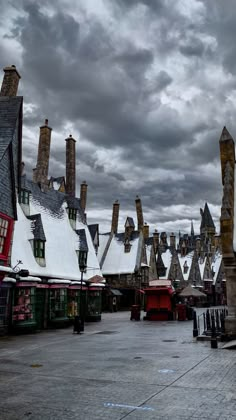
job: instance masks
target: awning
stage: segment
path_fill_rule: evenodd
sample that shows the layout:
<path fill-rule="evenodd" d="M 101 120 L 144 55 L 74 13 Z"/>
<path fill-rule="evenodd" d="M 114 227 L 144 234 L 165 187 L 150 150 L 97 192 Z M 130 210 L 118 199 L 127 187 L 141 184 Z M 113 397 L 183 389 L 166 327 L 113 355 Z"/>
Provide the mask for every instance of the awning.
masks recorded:
<path fill-rule="evenodd" d="M 122 296 L 122 292 L 121 294 L 120 290 L 116 289 L 110 289 L 111 293 L 116 296 Z"/>

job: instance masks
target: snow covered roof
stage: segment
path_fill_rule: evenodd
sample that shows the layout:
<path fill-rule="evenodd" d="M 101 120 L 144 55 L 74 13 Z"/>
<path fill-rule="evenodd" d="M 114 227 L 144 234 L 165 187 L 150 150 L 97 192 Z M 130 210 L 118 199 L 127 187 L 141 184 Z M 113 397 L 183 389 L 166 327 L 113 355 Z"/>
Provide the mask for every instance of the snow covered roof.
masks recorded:
<path fill-rule="evenodd" d="M 189 277 L 190 271 L 192 265 L 192 261 L 194 253 L 193 251 L 184 256 L 178 255 L 179 261 L 181 268 L 182 274 L 185 281 L 187 281 Z M 188 266 L 188 268 L 187 272 L 185 272 L 184 267 L 187 266 Z"/>
<path fill-rule="evenodd" d="M 170 268 L 172 259 L 172 254 L 170 250 L 168 248 L 166 251 L 161 254 L 161 257 L 164 265 L 166 269 L 166 273 L 165 276 L 161 276 L 158 278 L 163 279 L 168 279 L 169 275 Z"/>
<path fill-rule="evenodd" d="M 20 205 L 17 203 L 18 219 L 15 224 L 12 252 L 12 266 L 16 265 L 18 260 L 23 261 L 22 268 L 29 270 L 30 274 L 42 277 L 72 280 L 80 280 L 81 274 L 79 269 L 77 252 L 80 248 L 80 240 L 77 234 L 71 227 L 66 208 L 65 195 L 57 191 L 42 192 L 37 185 L 32 182 L 29 208 L 31 216 L 40 214 L 42 224 L 46 239 L 45 248 L 45 267 L 39 265 L 34 257 L 31 243 L 34 238 L 34 232 L 32 228 L 32 221 L 25 216 Z M 76 230 L 84 229 L 88 248 L 87 271 L 84 275 L 84 280 L 97 274 L 102 276 L 92 241 L 87 225 L 81 222 L 80 218 L 76 222 Z"/>
<path fill-rule="evenodd" d="M 106 246 L 110 237 L 110 233 L 106 233 L 108 234 L 99 234 L 99 244 L 97 256 L 100 263 L 103 256 Z"/>
<path fill-rule="evenodd" d="M 201 278 L 203 280 L 204 273 L 206 262 L 206 257 L 204 257 L 203 261 L 200 257 L 199 262 L 199 266 Z"/>
<path fill-rule="evenodd" d="M 125 237 L 124 234 L 120 234 L 114 235 L 112 239 L 109 247 L 102 267 L 102 271 L 104 275 L 111 274 L 123 274 L 134 273 L 136 266 L 136 261 L 138 253 L 139 239 L 139 232 L 133 232 L 132 237 L 134 239 L 129 241 L 131 246 L 130 252 L 125 252 L 124 243 L 123 241 Z"/>
<path fill-rule="evenodd" d="M 213 284 L 215 285 L 218 275 L 222 260 L 222 254 L 218 252 L 214 255 L 214 260 L 212 262 L 212 271 L 214 272 L 213 279 Z"/>

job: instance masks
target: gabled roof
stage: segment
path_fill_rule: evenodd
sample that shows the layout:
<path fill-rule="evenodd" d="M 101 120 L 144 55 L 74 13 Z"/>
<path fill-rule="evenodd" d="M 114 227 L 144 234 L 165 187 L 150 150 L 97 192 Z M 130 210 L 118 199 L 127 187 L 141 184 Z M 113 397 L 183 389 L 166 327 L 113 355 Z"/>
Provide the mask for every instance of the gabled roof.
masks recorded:
<path fill-rule="evenodd" d="M 37 214 L 28 216 L 27 215 L 27 219 L 31 220 L 32 222 L 31 226 L 34 237 L 35 241 L 36 240 L 46 241 L 46 239 L 43 227 L 41 216 L 41 214 Z"/>
<path fill-rule="evenodd" d="M 125 251 L 124 242 L 125 237 L 124 233 L 122 234 L 116 234 L 109 238 L 110 242 L 103 262 L 101 261 L 102 265 L 102 269 L 103 275 L 115 275 L 133 273 L 135 272 L 136 266 L 140 251 L 139 242 L 140 236 L 139 232 L 135 232 L 135 235 L 131 236 L 130 243 L 131 245 L 130 252 L 126 253 Z M 101 239 L 103 235 L 101 235 L 100 238 Z M 106 250 L 106 244 L 105 247 Z"/>
<path fill-rule="evenodd" d="M 183 277 L 186 282 L 189 278 L 189 277 L 191 270 L 192 263 L 194 255 L 194 251 L 190 251 L 187 255 L 184 256 L 178 255 L 180 265 Z M 184 272 L 184 268 L 187 264 L 188 268 L 188 269 L 186 273 Z"/>
<path fill-rule="evenodd" d="M 213 259 L 211 268 L 214 274 L 213 275 L 213 284 L 215 285 L 219 272 L 221 266 L 222 260 L 222 254 L 218 252 L 215 254 Z"/>
<path fill-rule="evenodd" d="M 96 235 L 99 231 L 99 224 L 92 224 L 88 225 L 88 226 L 91 236 L 91 237 L 93 241 Z"/>
<path fill-rule="evenodd" d="M 204 211 L 202 213 L 201 229 L 206 227 L 215 228 L 215 226 L 211 215 L 209 210 L 208 205 L 209 204 L 205 203 Z"/>
<path fill-rule="evenodd" d="M 14 231 L 14 236 L 11 259 L 13 267 L 19 259 L 23 262 L 22 268 L 28 269 L 31 275 L 42 276 L 48 278 L 52 278 L 73 280 L 77 281 L 81 279 L 81 274 L 79 268 L 77 251 L 87 246 L 88 252 L 88 257 L 87 264 L 89 268 L 88 272 L 84 273 L 84 278 L 87 279 L 97 274 L 101 276 L 101 272 L 92 241 L 87 225 L 83 224 L 77 220 L 76 223 L 76 228 L 79 233 L 79 237 L 71 226 L 66 209 L 65 203 L 62 202 L 61 211 L 57 208 L 57 213 L 53 212 L 42 206 L 41 202 L 34 199 L 30 194 L 30 203 L 29 208 L 32 213 L 30 218 L 25 216 L 20 205 L 18 203 L 18 219 L 15 224 Z M 45 266 L 39 265 L 34 256 L 30 242 L 34 237 L 35 231 L 32 231 L 32 221 L 40 212 L 43 229 L 46 238 L 45 251 Z"/>
<path fill-rule="evenodd" d="M 54 189 L 48 189 L 44 191 L 41 190 L 40 185 L 30 180 L 24 175 L 21 179 L 21 187 L 31 192 L 32 196 L 32 200 L 36 201 L 44 208 L 51 212 L 54 216 L 61 217 L 63 212 L 62 208 L 62 204 L 65 202 L 69 208 L 76 209 L 78 211 L 79 219 L 84 224 L 86 221 L 84 213 L 81 208 L 80 203 L 80 199 L 75 197 L 67 196 L 66 194 Z"/>
<path fill-rule="evenodd" d="M 127 217 L 125 224 L 125 226 L 129 226 L 134 228 L 135 226 L 134 221 L 132 217 Z"/>
<path fill-rule="evenodd" d="M 171 249 L 167 249 L 167 250 L 161 253 L 161 260 L 158 259 L 160 258 L 159 255 L 160 255 L 158 252 L 157 262 L 157 266 L 159 263 L 158 261 L 162 262 L 163 266 L 166 268 L 166 272 L 165 276 L 161 276 L 158 278 L 163 279 L 168 279 L 169 275 L 170 268 L 172 259 L 172 254 L 170 250 Z"/>
<path fill-rule="evenodd" d="M 16 126 L 17 119 L 18 119 L 23 99 L 22 97 L 0 97 L 0 162 L 9 145 L 13 139 Z"/>

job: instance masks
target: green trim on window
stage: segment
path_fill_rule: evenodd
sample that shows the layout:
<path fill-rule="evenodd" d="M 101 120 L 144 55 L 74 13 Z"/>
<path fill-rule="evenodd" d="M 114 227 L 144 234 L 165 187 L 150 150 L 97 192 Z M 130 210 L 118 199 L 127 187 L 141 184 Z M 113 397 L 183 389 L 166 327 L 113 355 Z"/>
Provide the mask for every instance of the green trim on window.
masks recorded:
<path fill-rule="evenodd" d="M 76 221 L 77 215 L 77 210 L 73 208 L 69 208 L 68 211 L 68 213 L 69 219 L 74 220 Z"/>
<path fill-rule="evenodd" d="M 35 240 L 34 241 L 34 254 L 35 258 L 45 258 L 45 241 Z"/>
<path fill-rule="evenodd" d="M 21 188 L 20 194 L 20 198 L 19 196 L 20 203 L 24 204 L 29 205 L 29 191 L 22 189 Z"/>

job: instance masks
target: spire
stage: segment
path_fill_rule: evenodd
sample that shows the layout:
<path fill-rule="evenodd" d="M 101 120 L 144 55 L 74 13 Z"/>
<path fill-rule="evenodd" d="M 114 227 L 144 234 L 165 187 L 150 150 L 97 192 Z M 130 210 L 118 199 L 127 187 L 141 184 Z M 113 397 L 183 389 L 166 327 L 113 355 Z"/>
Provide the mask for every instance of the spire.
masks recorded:
<path fill-rule="evenodd" d="M 208 205 L 209 204 L 205 203 L 204 211 L 202 212 L 201 213 L 202 217 L 201 226 L 201 230 L 205 228 L 211 228 L 215 229 L 215 227 L 211 214 L 209 210 Z"/>
<path fill-rule="evenodd" d="M 224 125 L 220 139 L 220 143 L 221 142 L 229 140 L 233 140 L 233 139 L 226 127 Z"/>

